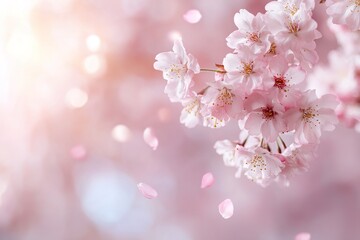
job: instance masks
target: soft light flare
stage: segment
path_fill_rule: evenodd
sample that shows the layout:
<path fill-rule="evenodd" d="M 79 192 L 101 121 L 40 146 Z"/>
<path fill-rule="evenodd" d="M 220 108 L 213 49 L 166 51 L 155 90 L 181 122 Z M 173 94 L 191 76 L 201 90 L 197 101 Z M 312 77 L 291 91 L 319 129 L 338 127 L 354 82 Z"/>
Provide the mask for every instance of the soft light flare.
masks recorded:
<path fill-rule="evenodd" d="M 86 40 L 86 44 L 88 49 L 92 52 L 96 52 L 100 49 L 101 45 L 101 41 L 100 37 L 94 34 L 90 35 L 89 35 Z"/>

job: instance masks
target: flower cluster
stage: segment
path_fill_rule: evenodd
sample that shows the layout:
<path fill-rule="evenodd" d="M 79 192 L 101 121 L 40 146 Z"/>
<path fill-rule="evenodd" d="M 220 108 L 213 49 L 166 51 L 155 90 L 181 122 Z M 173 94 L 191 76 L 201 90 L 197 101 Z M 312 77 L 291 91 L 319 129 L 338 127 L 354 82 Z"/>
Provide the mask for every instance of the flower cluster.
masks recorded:
<path fill-rule="evenodd" d="M 254 15 L 242 8 L 233 18 L 237 29 L 227 37 L 227 45 L 233 50 L 223 58 L 222 64 L 216 64 L 216 69 L 202 69 L 192 55 L 186 53 L 181 40 L 176 40 L 172 52 L 161 53 L 156 56 L 155 69 L 162 71 L 164 78 L 167 82 L 165 92 L 173 102 L 180 102 L 184 107 L 179 120 L 188 127 L 193 127 L 202 122 L 205 127 L 216 128 L 224 126 L 231 120 L 238 121 L 241 133 L 245 138 L 234 141 L 225 140 L 216 142 L 215 147 L 218 154 L 222 155 L 225 165 L 238 168 L 236 176 L 243 175 L 264 187 L 274 180 L 287 183 L 290 176 L 307 169 L 308 162 L 313 156 L 323 130 L 332 130 L 338 119 L 333 111 L 337 104 L 336 96 L 326 94 L 319 99 L 314 90 L 306 89 L 304 82 L 308 72 L 318 60 L 315 41 L 322 36 L 317 30 L 317 23 L 311 18 L 315 3 L 310 0 L 278 0 L 266 4 L 266 14 L 259 13 Z M 197 91 L 199 83 L 194 76 L 203 71 L 214 71 L 216 76 L 201 90 Z"/>
<path fill-rule="evenodd" d="M 329 64 L 316 66 L 313 73 L 309 77 L 309 86 L 319 89 L 321 94 L 331 93 L 336 94 L 341 102 L 340 106 L 337 109 L 337 114 L 342 122 L 360 132 L 360 51 L 359 47 L 360 41 L 360 31 L 352 31 L 345 26 L 336 25 L 329 22 L 330 29 L 334 32 L 340 46 L 338 49 L 334 50 L 329 53 Z"/>

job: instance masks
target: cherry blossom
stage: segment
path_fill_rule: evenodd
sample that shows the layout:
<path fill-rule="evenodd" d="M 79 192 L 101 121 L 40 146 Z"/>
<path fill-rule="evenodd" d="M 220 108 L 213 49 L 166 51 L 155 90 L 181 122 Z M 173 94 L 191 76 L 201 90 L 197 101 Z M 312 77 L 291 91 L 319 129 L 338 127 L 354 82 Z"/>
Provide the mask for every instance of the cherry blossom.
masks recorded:
<path fill-rule="evenodd" d="M 333 22 L 337 24 L 341 24 L 346 25 L 349 29 L 353 31 L 360 30 L 360 1 L 358 0 L 329 0 L 325 2 L 328 7 L 326 11 L 328 15 L 332 18 Z"/>
<path fill-rule="evenodd" d="M 191 54 L 187 54 L 185 49 L 181 40 L 174 40 L 173 52 L 166 52 L 158 54 L 155 58 L 157 60 L 154 64 L 154 68 L 163 72 L 163 78 L 168 81 L 167 85 L 165 89 L 165 93 L 169 96 L 170 100 L 174 102 L 180 101 L 187 96 L 190 89 L 193 85 L 192 79 L 193 75 L 200 72 L 200 67 L 195 58 Z"/>
<path fill-rule="evenodd" d="M 239 53 L 235 54 L 227 54 L 223 61 L 224 68 L 227 73 L 228 77 L 227 83 L 232 84 L 237 87 L 244 89 L 246 93 L 250 93 L 261 84 L 263 74 L 265 65 L 265 63 L 257 58 L 256 55 L 253 55 L 249 48 L 242 47 L 239 49 Z"/>
<path fill-rule="evenodd" d="M 275 98 L 266 92 L 262 91 L 256 91 L 247 98 L 245 102 L 245 110 L 249 113 L 246 120 L 245 127 L 249 132 L 250 134 L 255 135 L 262 134 L 266 141 L 273 142 L 275 141 L 280 132 L 286 131 L 286 126 L 283 118 L 284 108 L 282 105 L 277 102 Z"/>
<path fill-rule="evenodd" d="M 288 47 L 297 60 L 305 70 L 309 70 L 318 60 L 318 56 L 315 50 L 316 43 L 313 41 L 321 37 L 320 32 L 316 30 L 318 24 L 311 17 L 311 13 L 308 8 L 304 7 L 307 5 L 302 4 L 299 8 L 295 6 L 291 13 L 291 14 L 273 12 L 271 11 L 266 14 L 268 27 L 273 35 L 276 43 Z"/>
<path fill-rule="evenodd" d="M 268 24 L 269 28 L 275 36 L 275 39 L 279 42 L 288 46 L 292 48 L 292 49 L 298 46 L 302 46 L 304 42 L 312 41 L 319 38 L 322 35 L 316 30 L 317 24 L 311 17 L 306 9 L 300 7 L 295 13 L 290 15 L 278 14 L 269 14 L 267 15 L 269 23 Z"/>
<path fill-rule="evenodd" d="M 309 90 L 303 94 L 301 98 L 297 102 L 297 106 L 291 109 L 286 112 L 286 118 L 288 122 L 289 129 L 295 129 L 295 142 L 300 144 L 313 143 L 317 143 L 321 134 L 321 130 L 330 131 L 334 129 L 336 123 L 337 125 L 338 120 L 334 112 L 334 110 L 338 104 L 338 102 L 335 96 L 330 94 L 324 95 L 320 98 L 317 97 L 314 90 Z"/>
<path fill-rule="evenodd" d="M 315 154 L 316 146 L 315 144 L 308 144 L 302 145 L 296 144 L 292 144 L 286 148 L 282 155 L 281 159 L 284 166 L 281 173 L 278 178 L 277 181 L 283 182 L 287 187 L 290 184 L 289 179 L 295 175 L 299 174 L 308 170 L 310 161 L 316 158 Z"/>
<path fill-rule="evenodd" d="M 268 31 L 262 14 L 259 13 L 255 16 L 244 9 L 241 9 L 240 12 L 235 14 L 234 21 L 238 29 L 232 33 L 227 37 L 227 43 L 230 48 L 238 50 L 239 46 L 244 45 L 248 47 L 255 54 L 265 54 L 270 47 L 269 37 L 270 35 L 270 31 Z"/>
<path fill-rule="evenodd" d="M 266 89 L 273 88 L 277 96 L 280 103 L 285 106 L 288 107 L 295 103 L 297 95 L 302 94 L 297 91 L 303 89 L 301 84 L 305 79 L 305 72 L 298 66 L 290 66 L 289 68 L 287 61 L 284 57 L 280 55 L 275 57 L 269 64 L 270 76 L 269 78 L 264 79 L 264 85 Z"/>
<path fill-rule="evenodd" d="M 243 167 L 243 171 L 245 176 L 251 180 L 261 185 L 262 186 L 266 186 L 273 180 L 278 176 L 284 166 L 279 157 L 278 157 L 262 147 L 255 147 L 257 148 L 246 149 L 248 150 L 242 149 L 241 154 L 246 156 Z"/>
<path fill-rule="evenodd" d="M 227 87 L 219 85 L 219 88 L 215 87 L 209 87 L 204 95 L 202 99 L 202 104 L 207 107 L 202 108 L 202 115 L 207 119 L 214 119 L 218 122 L 221 122 L 221 126 L 226 125 L 224 124 L 232 118 L 239 118 L 243 114 L 242 93 L 239 91 L 235 91 Z M 203 126 L 216 127 L 220 126 L 215 122 L 209 121 L 205 121 Z"/>

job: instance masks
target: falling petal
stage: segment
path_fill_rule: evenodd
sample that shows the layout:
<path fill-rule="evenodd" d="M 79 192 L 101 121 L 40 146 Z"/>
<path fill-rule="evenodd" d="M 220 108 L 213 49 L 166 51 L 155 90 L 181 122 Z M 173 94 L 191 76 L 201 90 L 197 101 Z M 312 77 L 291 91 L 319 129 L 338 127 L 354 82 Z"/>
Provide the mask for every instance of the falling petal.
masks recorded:
<path fill-rule="evenodd" d="M 310 233 L 309 233 L 304 232 L 300 233 L 295 236 L 295 240 L 310 240 L 311 238 L 311 237 Z"/>
<path fill-rule="evenodd" d="M 234 209 L 234 207 L 232 201 L 229 199 L 227 199 L 225 200 L 219 204 L 218 209 L 219 207 L 219 212 L 224 219 L 228 219 L 228 218 L 232 217 Z"/>
<path fill-rule="evenodd" d="M 155 135 L 154 131 L 150 128 L 146 128 L 144 131 L 143 136 L 145 142 L 154 150 L 156 150 L 158 146 L 158 140 L 156 136 Z"/>
<path fill-rule="evenodd" d="M 150 199 L 156 198 L 158 194 L 157 191 L 150 186 L 144 183 L 140 183 L 138 184 L 137 185 L 137 186 L 142 195 L 147 198 Z"/>
<path fill-rule="evenodd" d="M 203 189 L 209 187 L 213 184 L 215 179 L 214 178 L 213 174 L 209 172 L 210 173 L 205 173 L 207 174 L 203 175 L 201 184 L 201 188 Z"/>
<path fill-rule="evenodd" d="M 192 24 L 198 23 L 201 19 L 202 17 L 201 13 L 197 10 L 195 9 L 194 9 L 187 11 L 183 16 L 184 20 Z"/>

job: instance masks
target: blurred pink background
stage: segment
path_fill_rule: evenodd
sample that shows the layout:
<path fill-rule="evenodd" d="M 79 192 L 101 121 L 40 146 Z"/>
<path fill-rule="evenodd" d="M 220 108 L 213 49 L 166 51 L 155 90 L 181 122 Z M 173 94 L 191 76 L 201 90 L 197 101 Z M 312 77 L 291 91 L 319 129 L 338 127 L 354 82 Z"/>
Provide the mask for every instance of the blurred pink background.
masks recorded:
<path fill-rule="evenodd" d="M 200 127 L 189 130 L 179 123 L 181 106 L 170 102 L 163 92 L 165 81 L 152 67 L 156 53 L 171 50 L 173 37 L 181 34 L 186 49 L 198 58 L 201 66 L 210 67 L 217 63 L 229 52 L 225 39 L 235 28 L 232 17 L 243 7 L 254 13 L 264 10 L 265 0 L 86 0 L 0 0 L 0 239 L 9 240 L 48 240 L 149 239 L 159 240 L 236 239 L 273 240 L 292 239 L 299 232 L 310 232 L 313 239 L 360 239 L 360 205 L 360 134 L 341 125 L 333 132 L 323 134 L 317 161 L 312 162 L 310 171 L 293 179 L 289 188 L 274 184 L 264 189 L 244 178 L 236 179 L 234 169 L 225 167 L 213 148 L 215 140 L 236 139 L 239 131 L 236 123 L 217 130 Z M 324 38 L 317 41 L 321 62 L 327 62 L 327 52 L 337 47 L 335 38 L 326 25 L 325 5 L 317 5 L 315 16 Z M 226 198 L 232 198 L 236 212 L 232 218 L 225 220 L 218 213 L 218 204 Z M 159 147 L 155 152 L 143 142 L 142 134 L 145 127 L 152 127 L 159 138 Z M 137 182 L 145 182 L 157 189 L 159 196 L 151 200 L 146 199 L 137 191 Z M 200 190 L 201 176 L 210 170 L 217 180 L 210 189 Z M 189 9 L 198 9 L 203 16 L 199 23 L 190 24 L 182 18 Z M 203 73 L 204 78 L 213 77 L 212 73 Z"/>

